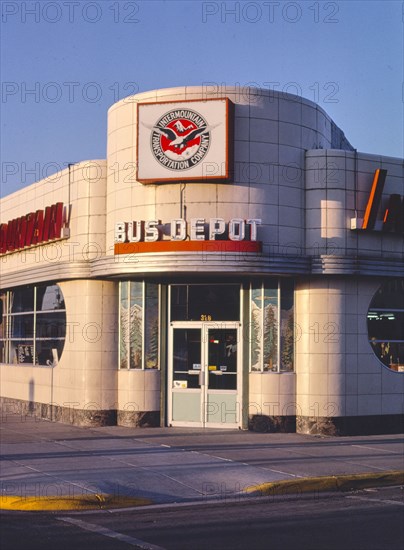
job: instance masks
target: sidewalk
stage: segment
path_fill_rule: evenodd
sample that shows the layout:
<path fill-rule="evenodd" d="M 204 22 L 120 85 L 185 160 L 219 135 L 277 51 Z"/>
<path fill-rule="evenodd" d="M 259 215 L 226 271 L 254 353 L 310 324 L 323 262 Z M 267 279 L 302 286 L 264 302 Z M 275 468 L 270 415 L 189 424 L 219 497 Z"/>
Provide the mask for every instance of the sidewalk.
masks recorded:
<path fill-rule="evenodd" d="M 75 498 L 96 494 L 111 495 L 119 500 L 123 497 L 143 498 L 137 504 L 187 502 L 211 498 L 230 498 L 248 491 L 254 494 L 265 493 L 266 483 L 322 476 L 335 476 L 363 474 L 370 478 L 387 471 L 404 471 L 404 435 L 357 436 L 353 437 L 319 437 L 296 434 L 265 434 L 245 431 L 180 428 L 146 428 L 136 429 L 120 427 L 84 428 L 26 417 L 8 415 L 2 419 L 0 434 L 1 449 L 0 480 L 1 495 L 25 499 L 29 496 L 40 498 L 53 496 Z"/>

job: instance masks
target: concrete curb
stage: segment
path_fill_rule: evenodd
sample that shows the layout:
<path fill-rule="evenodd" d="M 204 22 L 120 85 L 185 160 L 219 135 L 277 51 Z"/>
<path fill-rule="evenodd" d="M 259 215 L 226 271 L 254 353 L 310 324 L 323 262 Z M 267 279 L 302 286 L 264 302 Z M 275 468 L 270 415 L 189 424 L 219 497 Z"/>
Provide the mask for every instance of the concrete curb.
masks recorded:
<path fill-rule="evenodd" d="M 50 496 L 42 497 L 28 496 L 24 497 L 12 495 L 4 495 L 0 496 L 0 510 L 29 511 L 75 511 L 98 510 L 114 508 L 121 508 L 150 505 L 152 503 L 151 499 L 120 496 L 120 497 L 104 494 L 95 494 L 93 495 L 85 495 L 72 497 L 66 496 Z"/>
<path fill-rule="evenodd" d="M 297 494 L 309 492 L 328 492 L 356 490 L 374 487 L 400 485 L 404 485 L 404 469 L 397 471 L 389 471 L 377 473 L 369 473 L 328 476 L 304 478 L 300 478 L 291 480 L 283 480 L 276 482 L 268 482 L 246 488 L 243 493 L 252 496 L 266 496 L 292 494 Z"/>
<path fill-rule="evenodd" d="M 404 485 L 404 470 L 368 473 L 302 478 L 257 484 L 243 490 L 242 494 L 254 497 L 264 496 L 287 495 L 315 492 L 341 492 L 375 487 Z M 87 511 L 131 508 L 152 505 L 153 501 L 147 498 L 118 496 L 103 494 L 94 494 L 71 497 L 67 496 L 48 496 L 44 497 L 8 495 L 0 495 L 0 510 L 17 511 L 31 511 L 35 512 L 48 511 Z"/>

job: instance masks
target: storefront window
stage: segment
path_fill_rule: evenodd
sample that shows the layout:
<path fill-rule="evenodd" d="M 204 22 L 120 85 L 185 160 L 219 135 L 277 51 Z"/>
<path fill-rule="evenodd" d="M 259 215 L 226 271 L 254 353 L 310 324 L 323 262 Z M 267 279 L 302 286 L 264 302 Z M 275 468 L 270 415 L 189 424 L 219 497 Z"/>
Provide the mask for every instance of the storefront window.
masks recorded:
<path fill-rule="evenodd" d="M 129 329 L 130 325 L 129 320 L 129 282 L 121 282 L 119 289 L 120 298 L 119 317 L 119 355 L 120 353 L 119 362 L 120 368 L 127 369 L 129 365 L 128 357 L 129 341 Z"/>
<path fill-rule="evenodd" d="M 262 287 L 261 285 L 251 289 L 251 309 L 250 332 L 251 369 L 253 371 L 258 371 L 262 370 L 263 362 L 263 310 Z"/>
<path fill-rule="evenodd" d="M 370 305 L 367 316 L 367 320 L 369 341 L 376 356 L 384 365 L 397 372 L 404 372 L 404 279 L 396 279 L 387 282 L 381 286 L 374 296 Z"/>
<path fill-rule="evenodd" d="M 295 337 L 294 332 L 294 287 L 293 283 L 290 279 L 282 280 L 280 287 L 281 289 L 281 315 L 280 338 L 280 370 L 288 372 L 294 370 L 294 341 Z"/>
<path fill-rule="evenodd" d="M 159 305 L 158 286 L 149 284 L 146 287 L 146 297 L 145 324 L 145 368 L 151 368 L 158 369 L 159 334 Z"/>
<path fill-rule="evenodd" d="M 0 358 L 1 362 L 17 364 L 51 365 L 61 357 L 64 348 L 66 329 L 66 311 L 62 293 L 58 285 L 40 285 L 23 287 L 0 293 L 2 312 L 0 330 Z"/>
<path fill-rule="evenodd" d="M 194 285 L 171 285 L 171 321 L 236 321 L 240 320 L 240 285 L 210 285 L 196 284 Z"/>
<path fill-rule="evenodd" d="M 281 281 L 270 279 L 263 283 L 254 284 L 251 288 L 250 329 L 250 358 L 252 371 L 281 372 L 289 372 L 294 370 L 294 291 L 293 282 L 289 280 Z"/>
<path fill-rule="evenodd" d="M 159 352 L 159 289 L 158 285 L 135 281 L 122 281 L 120 285 L 119 336 L 119 365 L 121 369 L 157 369 Z"/>
<path fill-rule="evenodd" d="M 143 302 L 144 302 L 143 291 L 144 284 L 141 282 L 130 282 L 129 285 L 130 306 L 129 311 L 129 348 L 130 352 L 129 359 L 130 363 L 129 368 L 134 369 L 142 369 L 143 333 L 143 323 L 144 313 Z"/>
<path fill-rule="evenodd" d="M 6 349 L 7 327 L 7 312 L 8 292 L 0 292 L 0 362 L 5 364 L 6 360 Z"/>

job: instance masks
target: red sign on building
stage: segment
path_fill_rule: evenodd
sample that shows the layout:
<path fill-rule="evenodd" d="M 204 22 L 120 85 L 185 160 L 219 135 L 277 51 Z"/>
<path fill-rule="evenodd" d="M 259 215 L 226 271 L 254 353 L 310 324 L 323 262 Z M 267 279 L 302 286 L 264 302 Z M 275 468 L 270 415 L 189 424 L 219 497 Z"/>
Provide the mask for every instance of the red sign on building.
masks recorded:
<path fill-rule="evenodd" d="M 0 254 L 17 251 L 35 245 L 40 244 L 59 239 L 62 237 L 63 218 L 63 203 L 57 203 L 42 210 L 38 210 L 5 223 L 0 224 Z"/>

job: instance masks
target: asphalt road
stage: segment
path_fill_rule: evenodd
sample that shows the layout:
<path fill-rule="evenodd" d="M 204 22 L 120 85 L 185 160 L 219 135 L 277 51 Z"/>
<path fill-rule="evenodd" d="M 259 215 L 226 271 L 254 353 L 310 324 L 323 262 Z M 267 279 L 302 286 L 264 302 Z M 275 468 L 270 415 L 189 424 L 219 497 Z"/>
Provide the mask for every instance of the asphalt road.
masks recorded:
<path fill-rule="evenodd" d="M 371 436 L 335 437 L 321 437 L 292 433 L 258 433 L 249 431 L 183 428 L 148 428 L 134 429 L 116 426 L 93 428 L 85 428 L 14 415 L 4 415 L 0 427 L 0 494 L 19 497 L 76 496 L 98 493 L 119 496 L 125 495 L 150 499 L 156 504 L 202 500 L 207 496 L 237 495 L 243 490 L 263 483 L 289 479 L 294 480 L 307 477 L 364 474 L 378 474 L 391 470 L 404 470 L 404 440 L 401 434 Z"/>
<path fill-rule="evenodd" d="M 159 506 L 125 511 L 45 514 L 41 513 L 1 512 L 1 550 L 73 550 L 95 548 L 99 550 L 117 550 L 129 548 L 180 550 L 279 550 L 362 550 L 402 550 L 404 546 L 404 513 L 403 488 L 394 487 L 339 494 L 306 495 L 295 497 L 272 497 L 234 501 L 208 502 L 191 506 L 187 504 Z"/>

